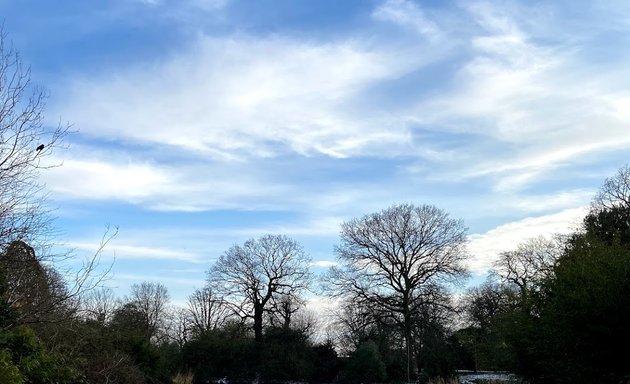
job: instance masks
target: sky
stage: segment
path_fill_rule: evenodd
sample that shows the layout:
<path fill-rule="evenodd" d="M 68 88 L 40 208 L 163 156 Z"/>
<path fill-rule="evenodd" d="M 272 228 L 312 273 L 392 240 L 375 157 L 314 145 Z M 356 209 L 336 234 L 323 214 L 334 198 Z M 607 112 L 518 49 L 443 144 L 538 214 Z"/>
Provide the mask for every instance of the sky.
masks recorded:
<path fill-rule="evenodd" d="M 21 1 L 0 0 L 4 29 L 32 73 L 32 80 L 50 93 L 45 113 L 47 126 L 69 121 L 74 132 L 66 138 L 67 149 L 56 151 L 52 160 L 64 165 L 42 172 L 59 232 L 59 242 L 74 250 L 77 262 L 95 251 L 107 225 L 119 231 L 103 252 L 101 263 L 112 268 L 107 284 L 124 296 L 133 282 L 152 281 L 165 283 L 174 302 L 183 304 L 193 289 L 203 287 L 209 267 L 230 246 L 267 233 L 285 234 L 299 241 L 313 259 L 312 270 L 318 274 L 334 263 L 340 223 L 400 203 L 431 204 L 464 221 L 469 230 L 471 282 L 482 281 L 499 252 L 512 249 L 529 237 L 574 231 L 601 183 L 627 162 L 630 149 L 630 6 L 626 1 L 560 1 L 280 0 L 199 0 Z"/>

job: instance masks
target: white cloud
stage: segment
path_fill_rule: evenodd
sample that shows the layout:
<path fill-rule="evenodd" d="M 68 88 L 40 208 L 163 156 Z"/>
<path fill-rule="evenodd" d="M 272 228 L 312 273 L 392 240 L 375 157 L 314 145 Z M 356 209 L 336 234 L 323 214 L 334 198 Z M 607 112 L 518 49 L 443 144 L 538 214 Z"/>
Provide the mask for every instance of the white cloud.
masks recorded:
<path fill-rule="evenodd" d="M 516 209 L 522 212 L 529 212 L 533 213 L 538 212 L 556 211 L 578 206 L 586 206 L 594 197 L 596 191 L 589 189 L 576 189 L 578 190 L 560 191 L 544 195 L 518 195 L 505 199 L 508 201 L 494 201 L 493 206 L 503 205 L 511 210 Z"/>
<path fill-rule="evenodd" d="M 274 35 L 259 37 L 236 35 L 224 38 L 203 36 L 177 53 L 153 63 L 140 63 L 96 77 L 85 77 L 72 82 L 72 91 L 60 99 L 52 115 L 71 116 L 83 136 L 162 148 L 162 158 L 133 153 L 127 161 L 83 154 L 52 173 L 48 183 L 53 190 L 70 197 L 127 200 L 153 209 L 192 211 L 212 209 L 293 209 L 301 205 L 341 216 L 373 210 L 395 201 L 425 199 L 419 180 L 482 180 L 488 183 L 490 192 L 520 198 L 524 188 L 554 176 L 554 171 L 572 166 L 576 161 L 601 152 L 630 148 L 627 79 L 624 63 L 610 62 L 606 76 L 600 73 L 601 68 L 580 56 L 582 40 L 564 42 L 551 39 L 544 23 L 528 20 L 532 13 L 522 8 L 478 2 L 464 4 L 462 14 L 444 15 L 451 11 L 441 10 L 440 19 L 430 20 L 425 10 L 413 1 L 390 0 L 382 2 L 372 13 L 372 18 L 419 30 L 421 34 L 452 37 L 468 43 L 451 52 L 457 59 L 444 66 L 455 70 L 452 78 L 434 86 L 428 94 L 409 92 L 383 96 L 391 104 L 382 108 L 369 103 L 376 87 L 404 84 L 407 75 L 431 78 L 433 72 L 422 73 L 426 64 L 444 59 L 444 51 L 429 49 L 423 39 L 405 40 L 406 48 L 396 43 L 398 35 L 366 40 L 363 31 L 333 41 L 304 40 Z M 299 166 L 280 168 L 270 160 L 320 157 L 401 160 L 385 172 L 387 189 L 372 179 L 359 187 L 351 182 L 313 187 L 294 180 Z M 541 202 L 526 198 L 508 208 L 537 212 L 564 208 L 583 197 L 569 195 Z M 394 166 L 404 167 L 409 159 L 415 160 L 413 179 L 395 174 Z M 415 137 L 418 125 L 436 134 L 437 140 Z M 440 145 L 441 136 L 461 137 L 452 145 Z M 413 107 L 389 107 L 401 101 Z M 331 231 L 332 225 L 319 227 L 322 232 Z M 187 157 L 174 165 L 172 157 Z"/>
<path fill-rule="evenodd" d="M 339 265 L 338 264 L 338 262 L 329 260 L 317 260 L 311 263 L 312 268 L 313 267 L 324 268 L 328 268 Z"/>
<path fill-rule="evenodd" d="M 373 17 L 378 20 L 389 21 L 411 29 L 431 40 L 435 40 L 439 38 L 441 34 L 440 29 L 437 24 L 428 19 L 422 9 L 415 2 L 408 0 L 387 0 L 373 11 Z"/>
<path fill-rule="evenodd" d="M 492 177 L 497 192 L 517 191 L 560 168 L 592 154 L 630 148 L 630 137 L 626 134 L 630 119 L 630 113 L 623 107 L 628 97 L 625 63 L 621 62 L 608 65 L 604 76 L 599 64 L 582 55 L 583 41 L 574 41 L 549 43 L 554 36 L 545 36 L 547 25 L 533 24 L 537 29 L 532 31 L 526 12 L 521 9 L 485 3 L 474 3 L 465 9 L 481 28 L 470 36 L 470 53 L 456 73 L 450 88 L 430 99 L 419 101 L 415 111 L 410 114 L 416 123 L 457 134 L 473 134 L 487 141 L 484 145 L 474 142 L 452 165 L 459 177 Z"/>
<path fill-rule="evenodd" d="M 166 283 L 172 286 L 178 286 L 188 288 L 204 286 L 205 280 L 202 278 L 193 279 L 189 278 L 180 278 L 167 275 L 152 275 L 128 273 L 122 273 L 113 275 L 113 278 L 121 282 L 129 282 L 129 285 L 145 281 L 150 282 Z"/>
<path fill-rule="evenodd" d="M 252 209 L 261 209 L 274 205 L 279 197 L 287 194 L 286 186 L 268 181 L 269 176 L 249 172 L 250 165 L 240 163 L 206 162 L 193 161 L 183 164 L 161 162 L 155 163 L 149 161 L 141 154 L 135 158 L 128 154 L 128 159 L 119 159 L 120 152 L 112 153 L 108 159 L 106 154 L 96 154 L 92 157 L 85 151 L 79 151 L 74 154 L 74 158 L 64 160 L 62 166 L 47 170 L 42 175 L 49 190 L 59 199 L 106 200 L 119 200 L 141 205 L 154 210 L 171 211 L 196 211 L 220 208 L 240 208 L 245 205 Z"/>
<path fill-rule="evenodd" d="M 391 130 L 381 125 L 375 116 L 360 118 L 351 113 L 353 98 L 372 83 L 399 76 L 410 69 L 408 58 L 400 59 L 391 52 L 371 49 L 351 40 L 328 43 L 308 43 L 278 37 L 272 38 L 234 37 L 222 40 L 203 36 L 187 50 L 159 64 L 147 64 L 123 70 L 114 76 L 107 75 L 100 79 L 74 80 L 70 95 L 58 107 L 62 115 L 72 116 L 84 135 L 174 146 L 217 158 L 270 156 L 288 150 L 303 154 L 321 153 L 335 157 L 342 157 L 361 152 L 364 147 L 386 145 L 392 147 L 403 145 L 409 138 L 404 129 Z"/>
<path fill-rule="evenodd" d="M 476 234 L 470 235 L 468 248 L 471 258 L 468 264 L 472 272 L 476 274 L 484 274 L 491 268 L 493 263 L 501 252 L 515 249 L 517 245 L 530 238 L 540 236 L 551 236 L 555 234 L 568 234 L 578 229 L 581 220 L 587 212 L 586 207 L 568 209 L 552 214 L 535 217 L 531 217 L 501 225 L 482 234 Z"/>
<path fill-rule="evenodd" d="M 63 161 L 63 166 L 48 170 L 45 175 L 48 187 L 53 191 L 62 195 L 88 199 L 123 199 L 136 200 L 145 198 L 157 192 L 176 184 L 176 177 L 163 169 L 148 163 L 138 162 L 116 163 L 115 160 L 108 162 L 93 160 L 71 160 Z"/>
<path fill-rule="evenodd" d="M 193 263 L 199 263 L 203 262 L 198 255 L 190 252 L 183 251 L 164 248 L 123 244 L 113 241 L 106 246 L 103 256 L 110 256 L 123 260 L 169 260 Z M 99 245 L 92 242 L 76 241 L 71 241 L 68 246 L 78 251 L 82 251 L 92 253 L 99 251 Z"/>

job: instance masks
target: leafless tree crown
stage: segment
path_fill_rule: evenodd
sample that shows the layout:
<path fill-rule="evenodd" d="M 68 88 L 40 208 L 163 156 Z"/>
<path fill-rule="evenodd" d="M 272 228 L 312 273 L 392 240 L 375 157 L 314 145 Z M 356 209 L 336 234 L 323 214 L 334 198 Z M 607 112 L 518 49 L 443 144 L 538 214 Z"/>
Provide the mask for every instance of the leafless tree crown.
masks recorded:
<path fill-rule="evenodd" d="M 192 334 L 199 334 L 219 328 L 229 319 L 230 312 L 228 307 L 225 302 L 214 293 L 212 287 L 203 287 L 205 288 L 195 290 L 188 298 L 188 306 L 185 315 L 188 320 Z"/>
<path fill-rule="evenodd" d="M 606 209 L 611 209 L 617 207 L 630 208 L 630 164 L 620 167 L 615 176 L 606 179 L 595 198 L 593 204 L 593 209 L 597 210 Z"/>
<path fill-rule="evenodd" d="M 275 299 L 285 296 L 298 298 L 310 285 L 312 278 L 309 268 L 311 259 L 297 242 L 285 236 L 279 235 L 266 235 L 259 238 L 246 241 L 242 246 L 235 245 L 219 258 L 208 274 L 209 285 L 229 303 L 241 317 L 253 319 L 256 338 L 258 341 L 262 336 L 262 325 L 263 315 L 271 310 Z"/>
<path fill-rule="evenodd" d="M 30 77 L 30 69 L 24 67 L 18 54 L 8 42 L 4 31 L 0 27 L 0 245 L 5 247 L 15 240 L 23 240 L 30 243 L 49 228 L 48 219 L 43 206 L 43 194 L 38 179 L 40 169 L 50 167 L 41 161 L 45 156 L 50 155 L 53 149 L 59 146 L 68 130 L 67 126 L 46 127 L 43 122 L 43 109 L 47 95 L 45 91 L 32 85 Z"/>
<path fill-rule="evenodd" d="M 543 237 L 536 237 L 519 244 L 515 250 L 503 252 L 495 263 L 496 272 L 503 282 L 513 285 L 523 294 L 527 294 L 531 290 L 546 277 L 550 277 L 553 272 L 554 267 L 563 250 L 563 244 L 560 238 L 550 239 Z"/>
<path fill-rule="evenodd" d="M 129 302 L 135 305 L 135 306 L 145 318 L 144 319 L 148 327 L 147 334 L 148 338 L 154 338 L 158 336 L 164 325 L 161 322 L 164 318 L 170 298 L 167 288 L 161 283 L 149 282 L 142 282 L 141 284 L 132 284 Z"/>
<path fill-rule="evenodd" d="M 340 245 L 336 248 L 341 267 L 332 267 L 326 278 L 326 285 L 333 295 L 351 297 L 355 304 L 367 307 L 377 312 L 378 316 L 391 318 L 402 330 L 407 349 L 408 377 L 410 381 L 414 349 L 413 332 L 426 313 L 433 312 L 434 307 L 446 305 L 444 283 L 455 282 L 467 272 L 463 264 L 466 257 L 466 228 L 462 221 L 450 218 L 444 211 L 429 205 L 416 206 L 409 204 L 401 204 L 342 224 Z"/>
<path fill-rule="evenodd" d="M 97 322 L 102 325 L 108 324 L 119 304 L 116 299 L 114 292 L 111 288 L 105 287 L 100 287 L 100 288 L 92 290 L 85 294 L 82 298 L 81 307 L 84 317 Z"/>
<path fill-rule="evenodd" d="M 336 248 L 342 267 L 332 267 L 332 278 L 328 279 L 337 294 L 355 294 L 369 301 L 377 301 L 389 310 L 400 310 L 402 298 L 412 299 L 423 296 L 422 290 L 429 289 L 433 285 L 462 276 L 465 272 L 464 261 L 467 256 L 465 247 L 467 230 L 460 220 L 451 219 L 445 212 L 433 206 L 425 205 L 417 207 L 409 204 L 402 204 L 342 224 L 341 244 Z"/>

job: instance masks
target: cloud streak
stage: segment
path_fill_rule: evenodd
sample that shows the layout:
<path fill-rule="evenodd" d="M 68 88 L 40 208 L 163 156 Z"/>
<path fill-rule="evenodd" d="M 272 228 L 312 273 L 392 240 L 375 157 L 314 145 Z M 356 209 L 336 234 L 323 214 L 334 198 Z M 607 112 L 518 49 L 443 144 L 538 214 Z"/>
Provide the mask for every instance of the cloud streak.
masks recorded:
<path fill-rule="evenodd" d="M 343 157 L 362 152 L 363 148 L 380 145 L 396 146 L 403 144 L 408 139 L 404 131 L 383 130 L 374 116 L 358 122 L 344 110 L 351 109 L 353 97 L 375 81 L 397 76 L 408 69 L 390 55 L 365 48 L 352 41 L 317 44 L 301 42 L 281 37 L 262 39 L 247 37 L 233 37 L 226 39 L 202 37 L 192 48 L 157 65 L 146 64 L 124 70 L 113 78 L 75 80 L 71 86 L 73 90 L 60 108 L 63 114 L 75 117 L 83 135 L 171 146 L 212 158 L 225 159 L 274 156 L 287 150 L 304 155 L 320 153 L 335 157 Z"/>
<path fill-rule="evenodd" d="M 531 217 L 501 225 L 482 234 L 474 234 L 469 236 L 469 244 L 468 248 L 471 255 L 469 262 L 469 268 L 475 275 L 485 275 L 492 266 L 501 252 L 513 250 L 521 243 L 528 239 L 539 236 L 551 236 L 557 234 L 569 234 L 575 232 L 579 227 L 580 222 L 587 212 L 587 207 L 568 209 L 548 215 Z"/>
<path fill-rule="evenodd" d="M 630 148 L 630 137 L 625 134 L 630 120 L 626 87 L 611 76 L 598 76 L 598 65 L 580 57 L 582 39 L 563 43 L 547 39 L 552 19 L 535 23 L 527 20 L 537 9 L 473 3 L 431 20 L 417 2 L 388 0 L 376 7 L 372 14 L 374 22 L 390 22 L 421 34 L 410 47 L 403 48 L 379 40 L 361 43 L 362 31 L 331 41 L 303 41 L 278 34 L 259 37 L 237 34 L 219 38 L 205 35 L 159 62 L 143 62 L 95 77 L 72 79 L 69 93 L 54 107 L 61 115 L 73 117 L 83 136 L 162 148 L 163 159 L 138 158 L 126 163 L 104 164 L 89 156 L 71 161 L 50 181 L 54 189 L 83 198 L 93 196 L 127 200 L 159 209 L 192 210 L 242 206 L 267 199 L 274 194 L 292 194 L 296 188 L 272 170 L 276 164 L 265 159 L 326 156 L 333 158 L 415 159 L 428 177 L 488 180 L 495 193 L 516 193 L 585 157 L 604 152 Z M 456 58 L 451 80 L 431 93 L 409 93 L 412 106 L 387 109 L 364 103 L 375 89 L 403 81 L 413 74 L 423 74 L 428 64 Z M 466 47 L 465 51 L 431 49 L 430 36 L 452 36 L 463 30 L 470 35 L 455 37 Z M 458 139 L 449 147 L 418 134 L 423 130 Z M 222 190 L 221 196 L 208 196 L 217 204 L 203 204 L 194 197 L 199 191 Z M 72 185 L 69 174 L 80 174 L 91 180 L 84 187 L 63 189 L 65 184 Z M 184 167 L 171 164 L 173 156 L 190 159 Z M 609 73 L 621 72 L 626 65 L 611 63 Z M 179 193 L 187 203 L 177 204 L 168 197 Z M 212 189 L 194 178 L 213 179 Z M 462 30 L 453 30 L 453 19 L 462 21 Z M 402 186 L 407 175 L 393 182 Z M 383 95 L 387 98 L 401 98 L 401 94 Z M 238 173 L 239 181 L 228 177 Z M 412 53 L 422 47 L 422 54 Z"/>
<path fill-rule="evenodd" d="M 170 249 L 154 247 L 143 246 L 124 244 L 112 243 L 107 248 L 107 252 L 104 253 L 105 256 L 110 255 L 116 258 L 130 260 L 165 260 L 178 261 L 190 263 L 201 263 L 203 262 L 198 255 L 188 252 Z M 88 242 L 74 241 L 67 245 L 78 251 L 93 253 L 97 252 L 99 248 L 98 244 Z"/>

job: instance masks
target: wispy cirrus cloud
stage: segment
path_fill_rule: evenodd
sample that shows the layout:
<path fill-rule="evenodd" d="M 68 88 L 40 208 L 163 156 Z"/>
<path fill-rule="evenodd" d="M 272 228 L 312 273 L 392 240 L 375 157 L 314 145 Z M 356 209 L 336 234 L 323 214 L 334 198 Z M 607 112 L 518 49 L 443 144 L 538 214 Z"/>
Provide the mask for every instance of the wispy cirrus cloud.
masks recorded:
<path fill-rule="evenodd" d="M 128 155 L 116 160 L 84 151 L 52 173 L 48 183 L 53 190 L 76 199 L 117 199 L 150 209 L 171 211 L 266 210 L 301 212 L 301 222 L 282 226 L 251 225 L 243 230 L 253 234 L 265 228 L 301 235 L 332 236 L 339 221 L 404 201 L 450 204 L 473 218 L 504 214 L 512 220 L 584 206 L 594 186 L 579 178 L 602 155 L 630 150 L 630 94 L 626 60 L 617 56 L 607 61 L 590 53 L 598 42 L 585 38 L 579 27 L 563 22 L 557 8 L 514 3 L 467 2 L 432 11 L 418 1 L 388 0 L 376 5 L 362 25 L 335 38 L 301 35 L 231 33 L 212 35 L 200 31 L 195 39 L 153 61 L 141 60 L 95 74 L 83 74 L 69 80 L 70 90 L 55 102 L 53 115 L 72 116 L 82 135 L 95 142 L 115 143 Z M 563 171 L 575 175 L 575 183 L 538 190 L 534 187 L 551 180 L 561 185 Z M 606 24 L 591 19 L 587 24 L 609 33 Z M 377 35 L 371 31 L 372 26 L 395 26 Z M 353 161 L 366 163 L 363 168 L 352 168 Z M 154 151 L 136 151 L 136 146 L 149 147 Z M 612 34 L 626 29 L 619 23 Z M 445 184 L 454 192 L 444 193 Z M 560 214 L 558 222 L 569 217 Z"/>
<path fill-rule="evenodd" d="M 374 11 L 372 15 L 377 20 L 388 21 L 413 30 L 420 34 L 425 36 L 431 41 L 435 41 L 441 37 L 441 28 L 434 22 L 429 19 L 421 7 L 413 1 L 407 0 L 387 0 L 378 6 Z"/>
<path fill-rule="evenodd" d="M 170 147 L 204 158 L 211 158 L 232 166 L 236 161 L 290 154 L 300 156 L 419 158 L 420 162 L 434 164 L 434 175 L 489 179 L 497 193 L 515 192 L 581 157 L 607 151 L 629 149 L 630 138 L 625 134 L 630 118 L 626 104 L 630 98 L 624 80 L 625 63 L 607 63 L 607 76 L 602 76 L 599 62 L 583 55 L 589 42 L 576 38 L 567 42 L 553 40 L 553 12 L 544 9 L 476 2 L 448 10 L 453 14 L 430 20 L 420 4 L 411 1 L 389 0 L 376 7 L 372 15 L 374 20 L 392 22 L 434 37 L 440 33 L 457 38 L 459 50 L 432 50 L 423 39 L 404 49 L 377 42 L 359 43 L 362 31 L 334 41 L 301 41 L 291 37 L 233 35 L 221 38 L 205 36 L 160 63 L 138 63 L 98 77 L 86 77 L 72 82 L 72 90 L 56 108 L 74 119 L 84 135 Z M 363 103 L 373 89 L 401 81 L 412 74 L 422 74 L 428 63 L 456 59 L 450 66 L 453 76 L 442 86 L 427 93 L 409 93 L 415 107 L 384 109 Z M 478 137 L 473 140 L 462 140 L 446 151 L 439 143 L 417 137 L 418 127 L 443 135 Z M 453 19 L 459 20 L 467 27 L 452 31 Z M 543 15 L 536 23 L 527 18 L 534 15 Z"/>
<path fill-rule="evenodd" d="M 466 13 L 480 26 L 469 38 L 470 54 L 454 74 L 451 88 L 433 98 L 419 102 L 415 114 L 417 123 L 456 133 L 474 133 L 487 138 L 488 142 L 477 147 L 483 157 L 468 153 L 460 159 L 478 160 L 461 170 L 460 175 L 473 178 L 488 177 L 494 180 L 494 189 L 499 192 L 518 190 L 537 181 L 557 168 L 569 165 L 583 157 L 598 153 L 630 149 L 630 140 L 626 133 L 630 118 L 628 110 L 620 107 L 628 97 L 626 85 L 629 79 L 625 74 L 624 63 L 606 64 L 607 75 L 602 76 L 602 66 L 596 57 L 583 56 L 584 51 L 590 48 L 584 40 L 557 41 L 548 33 L 553 28 L 543 23 L 532 23 L 527 18 L 529 13 L 522 7 L 499 6 L 488 3 L 473 3 L 466 7 Z M 542 20 L 551 23 L 556 21 L 547 17 Z"/>
<path fill-rule="evenodd" d="M 233 37 L 225 39 L 203 37 L 188 50 L 157 65 L 146 64 L 124 70 L 115 76 L 108 75 L 101 79 L 74 80 L 71 93 L 60 108 L 64 115 L 71 115 L 82 128 L 81 134 L 104 138 L 116 138 L 176 147 L 219 158 L 272 156 L 286 150 L 305 155 L 320 153 L 336 157 L 343 157 L 362 152 L 363 147 L 387 145 L 400 146 L 407 141 L 406 131 L 383 129 L 374 115 L 358 121 L 347 110 L 352 109 L 353 98 L 373 82 L 398 76 L 411 68 L 388 54 L 368 49 L 351 40 L 331 43 L 316 44 L 277 37 L 262 39 L 247 37 Z"/>
<path fill-rule="evenodd" d="M 142 245 L 121 244 L 116 241 L 112 241 L 107 247 L 107 252 L 103 254 L 104 256 L 118 258 L 118 257 L 129 260 L 163 260 L 180 261 L 190 263 L 203 263 L 199 255 L 189 252 L 159 247 L 153 247 Z M 96 253 L 99 249 L 100 245 L 92 242 L 86 242 L 75 241 L 68 243 L 68 246 L 80 252 Z"/>
<path fill-rule="evenodd" d="M 471 271 L 477 275 L 484 275 L 492 266 L 501 252 L 513 250 L 521 243 L 531 238 L 539 236 L 552 236 L 556 234 L 569 234 L 578 230 L 581 221 L 587 212 L 587 207 L 568 209 L 548 215 L 528 217 L 520 220 L 501 225 L 482 234 L 473 234 L 469 236 L 469 243 L 468 247 L 471 257 L 468 263 Z"/>
<path fill-rule="evenodd" d="M 312 262 L 310 266 L 312 267 L 323 268 L 328 268 L 339 265 L 338 264 L 338 262 L 331 260 L 317 260 L 313 262 Z"/>

